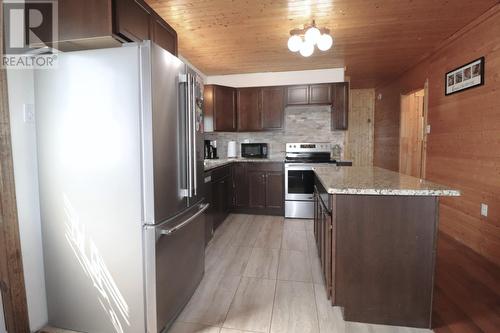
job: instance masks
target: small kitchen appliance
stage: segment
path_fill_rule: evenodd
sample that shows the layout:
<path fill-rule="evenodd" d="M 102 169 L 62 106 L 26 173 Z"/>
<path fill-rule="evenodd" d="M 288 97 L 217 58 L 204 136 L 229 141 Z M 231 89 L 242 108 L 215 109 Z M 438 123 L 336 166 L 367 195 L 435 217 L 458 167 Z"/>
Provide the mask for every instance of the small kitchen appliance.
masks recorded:
<path fill-rule="evenodd" d="M 204 151 L 204 158 L 207 159 L 216 159 L 218 158 L 217 153 L 217 144 L 216 140 L 205 140 L 204 143 L 205 150 Z"/>
<path fill-rule="evenodd" d="M 267 158 L 268 154 L 268 144 L 266 143 L 242 143 L 241 146 L 241 156 L 245 158 Z"/>
<path fill-rule="evenodd" d="M 236 158 L 237 156 L 236 142 L 234 141 L 230 141 L 228 142 L 228 146 L 227 157 L 230 158 Z"/>

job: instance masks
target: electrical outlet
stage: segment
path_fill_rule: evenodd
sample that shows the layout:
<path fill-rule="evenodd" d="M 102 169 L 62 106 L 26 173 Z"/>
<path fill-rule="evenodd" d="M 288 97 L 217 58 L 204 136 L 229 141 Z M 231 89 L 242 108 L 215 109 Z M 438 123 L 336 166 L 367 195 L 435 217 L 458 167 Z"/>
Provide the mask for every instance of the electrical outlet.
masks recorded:
<path fill-rule="evenodd" d="M 35 121 L 35 115 L 34 104 L 23 104 L 23 112 L 24 122 L 27 123 L 34 123 Z"/>
<path fill-rule="evenodd" d="M 489 216 L 488 215 L 488 205 L 483 203 L 481 203 L 481 215 L 485 217 Z"/>
<path fill-rule="evenodd" d="M 427 125 L 426 128 L 426 133 L 429 134 L 431 133 L 431 125 Z"/>

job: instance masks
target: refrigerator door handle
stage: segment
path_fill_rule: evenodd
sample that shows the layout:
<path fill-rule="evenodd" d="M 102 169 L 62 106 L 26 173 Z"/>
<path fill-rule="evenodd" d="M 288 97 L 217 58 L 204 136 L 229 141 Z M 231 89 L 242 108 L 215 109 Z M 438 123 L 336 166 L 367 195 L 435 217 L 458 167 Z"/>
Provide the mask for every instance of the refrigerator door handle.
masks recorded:
<path fill-rule="evenodd" d="M 200 210 L 186 220 L 179 224 L 174 227 L 168 229 L 164 229 L 159 232 L 162 233 L 160 234 L 169 236 L 176 232 L 180 230 L 196 219 L 199 216 L 203 213 L 209 208 L 209 204 L 208 203 L 200 205 Z"/>
<path fill-rule="evenodd" d="M 191 75 L 192 82 L 191 85 L 191 98 L 192 100 L 191 105 L 192 109 L 190 111 L 192 119 L 192 159 L 193 167 L 192 165 L 193 174 L 192 192 L 194 198 L 197 194 L 197 185 L 198 181 L 197 176 L 197 158 L 196 154 L 197 150 L 196 144 L 197 120 L 196 107 L 197 109 L 196 102 L 196 77 L 193 75 Z"/>
<path fill-rule="evenodd" d="M 192 138 L 193 140 L 191 125 L 192 127 L 192 111 L 191 113 L 192 107 L 192 96 L 191 98 L 192 91 L 191 86 L 192 78 L 191 74 L 187 73 L 186 76 L 187 80 L 186 89 L 186 100 L 187 109 L 185 110 L 187 114 L 187 125 L 186 123 L 187 128 L 186 132 L 187 136 L 187 157 L 188 161 L 187 166 L 188 167 L 187 174 L 187 178 L 188 196 L 189 198 L 193 197 L 193 168 L 194 162 L 191 148 L 193 145 Z"/>

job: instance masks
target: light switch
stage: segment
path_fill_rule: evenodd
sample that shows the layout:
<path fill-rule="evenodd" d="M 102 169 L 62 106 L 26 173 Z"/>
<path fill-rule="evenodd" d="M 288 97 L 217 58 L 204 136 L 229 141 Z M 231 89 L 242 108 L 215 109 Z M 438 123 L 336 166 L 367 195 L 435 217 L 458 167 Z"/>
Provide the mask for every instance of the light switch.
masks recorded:
<path fill-rule="evenodd" d="M 23 112 L 24 122 L 27 123 L 34 123 L 35 121 L 35 113 L 34 104 L 23 104 Z"/>
<path fill-rule="evenodd" d="M 488 205 L 483 203 L 481 203 L 481 215 L 485 217 L 489 216 L 488 215 Z"/>
<path fill-rule="evenodd" d="M 426 133 L 429 134 L 431 133 L 431 125 L 427 125 L 426 128 Z"/>

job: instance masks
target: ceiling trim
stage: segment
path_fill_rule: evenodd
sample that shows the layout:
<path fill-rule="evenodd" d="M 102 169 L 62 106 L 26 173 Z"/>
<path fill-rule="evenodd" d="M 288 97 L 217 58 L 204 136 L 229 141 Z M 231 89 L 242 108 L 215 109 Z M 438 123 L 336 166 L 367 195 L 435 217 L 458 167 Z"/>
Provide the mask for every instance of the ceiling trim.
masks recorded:
<path fill-rule="evenodd" d="M 316 84 L 323 83 L 344 82 L 345 77 L 344 76 L 345 72 L 344 68 L 333 68 L 329 69 L 312 70 L 296 71 L 270 72 L 239 74 L 219 75 L 207 76 L 205 82 L 207 84 L 213 84 L 229 86 L 238 88 L 239 87 L 277 86 L 286 85 Z"/>

